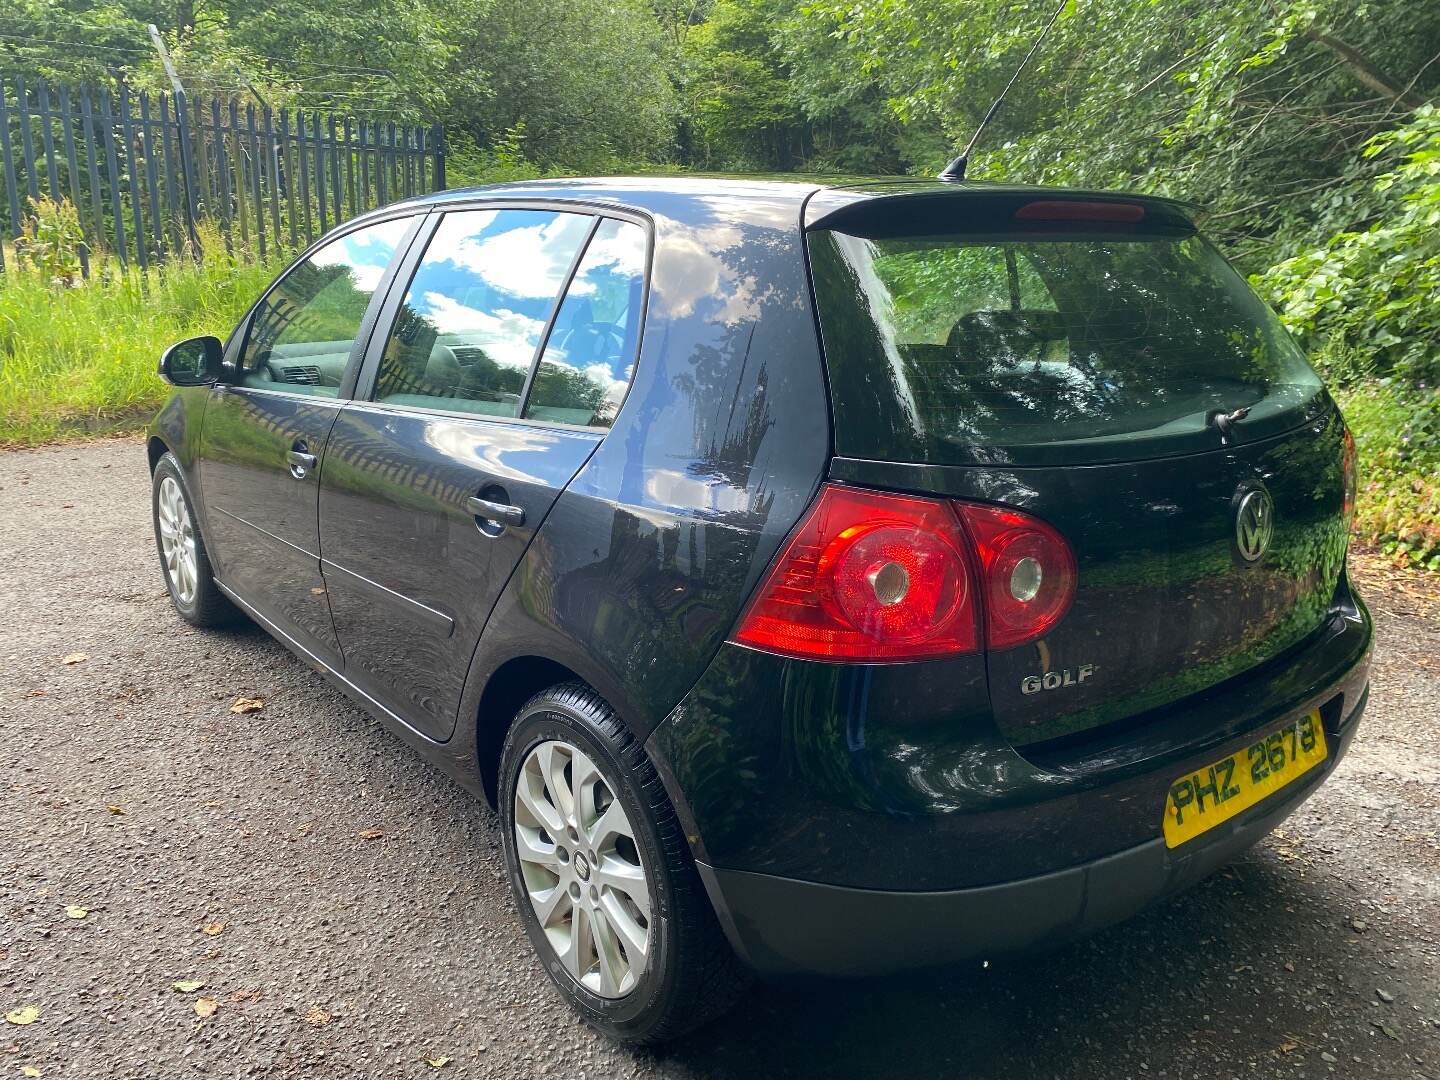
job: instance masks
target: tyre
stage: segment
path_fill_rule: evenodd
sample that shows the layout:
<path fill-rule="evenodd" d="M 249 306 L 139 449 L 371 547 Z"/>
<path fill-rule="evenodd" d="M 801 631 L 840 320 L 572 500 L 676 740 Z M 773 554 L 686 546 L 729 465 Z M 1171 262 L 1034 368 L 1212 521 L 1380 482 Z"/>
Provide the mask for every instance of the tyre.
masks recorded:
<path fill-rule="evenodd" d="M 183 619 L 195 626 L 205 628 L 225 625 L 238 619 L 238 611 L 217 587 L 181 469 L 173 454 L 166 452 L 157 463 L 152 478 L 152 517 L 162 572 L 173 606 Z"/>
<path fill-rule="evenodd" d="M 660 1043 L 698 1027 L 730 1007 L 747 987 L 750 977 L 724 938 L 691 858 L 678 819 L 645 752 L 602 699 L 582 684 L 566 684 L 541 692 L 521 709 L 507 736 L 501 759 L 500 809 L 508 874 L 527 933 L 554 985 L 588 1023 L 614 1039 L 631 1043 Z"/>

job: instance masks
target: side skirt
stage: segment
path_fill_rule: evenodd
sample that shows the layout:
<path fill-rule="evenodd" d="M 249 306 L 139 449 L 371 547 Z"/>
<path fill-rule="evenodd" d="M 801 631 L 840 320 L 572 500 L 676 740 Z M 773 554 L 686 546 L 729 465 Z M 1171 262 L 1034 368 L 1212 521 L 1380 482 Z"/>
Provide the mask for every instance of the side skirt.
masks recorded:
<path fill-rule="evenodd" d="M 226 584 L 216 579 L 215 583 L 220 590 L 252 619 L 293 653 L 372 714 L 403 737 L 423 748 L 441 747 L 445 744 L 430 738 L 409 724 L 400 716 L 366 693 L 258 611 Z"/>

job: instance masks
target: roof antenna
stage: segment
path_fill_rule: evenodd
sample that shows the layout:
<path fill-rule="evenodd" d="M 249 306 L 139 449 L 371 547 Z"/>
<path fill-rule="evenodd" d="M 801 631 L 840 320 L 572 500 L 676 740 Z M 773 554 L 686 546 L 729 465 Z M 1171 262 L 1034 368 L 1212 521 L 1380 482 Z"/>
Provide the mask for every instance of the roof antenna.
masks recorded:
<path fill-rule="evenodd" d="M 1044 39 L 1062 12 L 1074 0 L 1061 0 L 1059 5 L 1000 94 L 989 108 L 962 153 L 948 164 L 938 175 L 939 180 L 947 182 L 961 181 L 965 179 L 969 157 L 985 128 L 998 112 L 1002 103 L 1039 48 Z"/>

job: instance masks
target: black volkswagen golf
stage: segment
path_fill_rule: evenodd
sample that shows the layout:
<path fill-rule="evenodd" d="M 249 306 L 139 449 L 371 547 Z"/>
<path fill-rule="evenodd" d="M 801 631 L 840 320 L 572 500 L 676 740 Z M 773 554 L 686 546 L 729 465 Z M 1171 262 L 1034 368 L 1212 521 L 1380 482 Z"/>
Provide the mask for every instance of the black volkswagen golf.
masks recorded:
<path fill-rule="evenodd" d="M 1188 207 L 1158 198 L 969 183 L 898 181 L 846 184 L 649 178 L 544 182 L 438 194 L 349 221 L 302 254 L 228 336 L 178 343 L 159 367 L 177 389 L 149 429 L 156 532 L 167 587 L 182 618 L 209 627 L 243 612 L 498 810 L 517 908 L 546 971 L 584 1018 L 618 1039 L 658 1042 L 703 1022 L 735 1000 L 751 973 L 878 974 L 1049 945 L 1107 925 L 1197 880 L 1259 839 L 1316 790 L 1347 749 L 1366 701 L 1371 624 L 1345 573 L 1355 449 L 1333 401 L 1276 319 L 1197 231 Z"/>

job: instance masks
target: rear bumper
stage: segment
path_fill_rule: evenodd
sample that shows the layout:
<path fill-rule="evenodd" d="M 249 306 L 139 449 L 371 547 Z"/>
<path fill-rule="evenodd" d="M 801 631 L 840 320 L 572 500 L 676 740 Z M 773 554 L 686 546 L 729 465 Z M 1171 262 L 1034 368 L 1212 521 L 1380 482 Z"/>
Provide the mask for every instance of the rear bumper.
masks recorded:
<path fill-rule="evenodd" d="M 876 975 L 1058 945 L 1125 919 L 1155 901 L 1197 882 L 1268 834 L 1321 785 L 1347 752 L 1368 698 L 1367 686 L 1349 713 L 1325 724 L 1333 752 L 1324 766 L 1219 828 L 1171 852 L 1159 838 L 1095 860 L 1048 873 L 974 888 L 921 892 L 852 888 L 699 864 L 700 873 L 733 946 L 750 967 L 765 975 L 810 973 L 837 976 Z"/>

